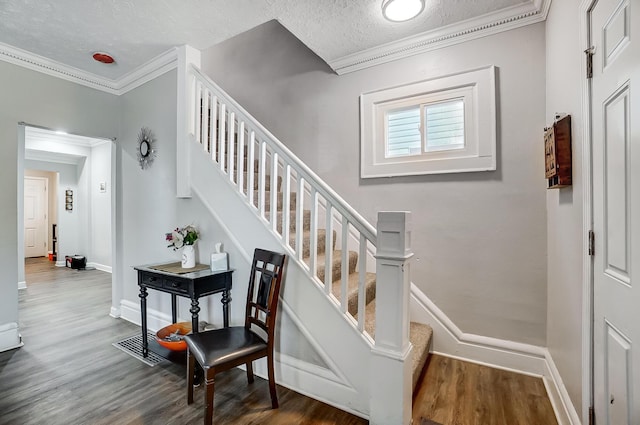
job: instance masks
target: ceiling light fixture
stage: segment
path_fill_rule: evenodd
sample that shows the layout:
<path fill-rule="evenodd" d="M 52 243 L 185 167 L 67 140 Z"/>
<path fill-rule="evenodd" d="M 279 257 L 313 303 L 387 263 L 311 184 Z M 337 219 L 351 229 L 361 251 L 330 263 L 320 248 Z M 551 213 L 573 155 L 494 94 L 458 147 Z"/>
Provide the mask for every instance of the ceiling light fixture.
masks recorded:
<path fill-rule="evenodd" d="M 97 52 L 93 54 L 93 59 L 99 62 L 106 64 L 111 64 L 115 62 L 114 58 L 108 54 L 106 53 L 101 52 Z"/>
<path fill-rule="evenodd" d="M 401 22 L 409 20 L 419 15 L 425 8 L 425 0 L 383 0 L 382 5 L 382 13 L 385 18 L 393 22 Z"/>

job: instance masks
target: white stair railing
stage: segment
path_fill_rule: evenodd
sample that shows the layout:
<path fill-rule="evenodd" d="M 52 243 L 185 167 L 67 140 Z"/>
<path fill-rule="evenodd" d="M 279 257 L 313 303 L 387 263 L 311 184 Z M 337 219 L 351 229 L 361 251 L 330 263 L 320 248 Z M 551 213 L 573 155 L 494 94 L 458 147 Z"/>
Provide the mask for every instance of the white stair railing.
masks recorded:
<path fill-rule="evenodd" d="M 376 229 L 362 217 L 285 146 L 212 81 L 195 67 L 191 67 L 193 92 L 191 109 L 190 134 L 226 175 L 251 208 L 265 221 L 281 240 L 307 268 L 309 273 L 325 292 L 349 318 L 359 330 L 373 343 L 373 336 L 365 331 L 365 315 L 368 252 L 375 251 Z M 358 301 L 356 309 L 348 304 L 349 276 L 358 258 Z M 342 247 L 340 262 L 333 258 L 334 245 Z M 340 290 L 334 289 L 334 280 L 340 278 Z M 318 270 L 319 261 L 324 255 L 324 269 Z M 304 233 L 309 234 L 309 244 L 305 246 Z M 369 270 L 375 270 L 375 265 L 369 265 Z"/>

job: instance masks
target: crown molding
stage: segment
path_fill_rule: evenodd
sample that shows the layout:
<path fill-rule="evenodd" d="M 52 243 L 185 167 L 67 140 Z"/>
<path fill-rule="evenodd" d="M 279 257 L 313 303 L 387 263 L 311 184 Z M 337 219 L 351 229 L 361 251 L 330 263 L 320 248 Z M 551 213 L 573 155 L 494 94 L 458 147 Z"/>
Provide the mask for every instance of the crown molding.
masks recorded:
<path fill-rule="evenodd" d="M 61 63 L 27 51 L 0 42 L 0 60 L 48 75 L 115 95 L 121 95 L 177 67 L 177 52 L 175 48 L 170 49 L 116 80 L 103 77 Z"/>
<path fill-rule="evenodd" d="M 172 48 L 149 61 L 117 80 L 115 86 L 116 90 L 116 94 L 121 95 L 142 85 L 177 67 L 177 61 L 178 57 L 176 48 Z"/>
<path fill-rule="evenodd" d="M 551 0 L 533 0 L 531 2 L 506 8 L 497 12 L 488 14 L 430 31 L 348 55 L 328 62 L 329 66 L 339 75 L 386 63 L 425 52 L 453 45 L 528 25 L 534 24 L 546 20 Z"/>
<path fill-rule="evenodd" d="M 24 50 L 0 42 L 0 60 L 29 69 L 85 86 L 113 94 L 117 94 L 114 85 L 114 81 L 81 70 Z"/>

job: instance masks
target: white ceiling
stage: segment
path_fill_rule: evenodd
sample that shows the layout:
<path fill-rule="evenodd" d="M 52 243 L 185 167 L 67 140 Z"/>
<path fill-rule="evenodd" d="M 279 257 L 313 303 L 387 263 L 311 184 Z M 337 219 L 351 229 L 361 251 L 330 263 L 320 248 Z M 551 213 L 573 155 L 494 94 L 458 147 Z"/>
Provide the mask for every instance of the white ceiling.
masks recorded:
<path fill-rule="evenodd" d="M 0 43 L 18 48 L 50 60 L 111 80 L 117 80 L 173 47 L 186 44 L 202 50 L 273 19 L 277 20 L 330 65 L 379 46 L 427 33 L 437 32 L 440 28 L 455 27 L 459 33 L 465 22 L 477 25 L 479 17 L 499 16 L 502 23 L 522 17 L 524 8 L 535 9 L 539 14 L 543 0 L 427 0 L 425 10 L 419 17 L 404 23 L 390 23 L 381 16 L 381 0 L 24 0 L 0 0 Z M 97 51 L 109 52 L 116 60 L 116 64 L 104 65 L 92 60 L 91 55 Z"/>

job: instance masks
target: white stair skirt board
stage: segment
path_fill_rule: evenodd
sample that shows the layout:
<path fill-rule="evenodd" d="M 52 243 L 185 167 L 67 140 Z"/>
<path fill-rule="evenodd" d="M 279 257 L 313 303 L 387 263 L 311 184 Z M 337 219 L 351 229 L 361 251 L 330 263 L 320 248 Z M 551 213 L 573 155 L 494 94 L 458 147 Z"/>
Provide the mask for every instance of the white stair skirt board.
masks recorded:
<path fill-rule="evenodd" d="M 15 322 L 10 322 L 5 324 L 0 325 L 0 352 L 9 350 L 21 347 L 24 345 L 19 331 L 18 324 Z"/>
<path fill-rule="evenodd" d="M 491 367 L 543 378 L 545 386 L 559 425 L 579 425 L 580 421 L 577 414 L 551 356 L 547 348 L 478 335 L 464 333 L 412 282 L 411 287 L 410 307 L 411 311 L 410 317 L 414 321 L 428 323 L 432 326 L 434 335 L 432 352 L 437 354 Z"/>
<path fill-rule="evenodd" d="M 18 289 L 26 289 L 27 287 L 26 281 L 19 281 L 17 285 Z"/>

